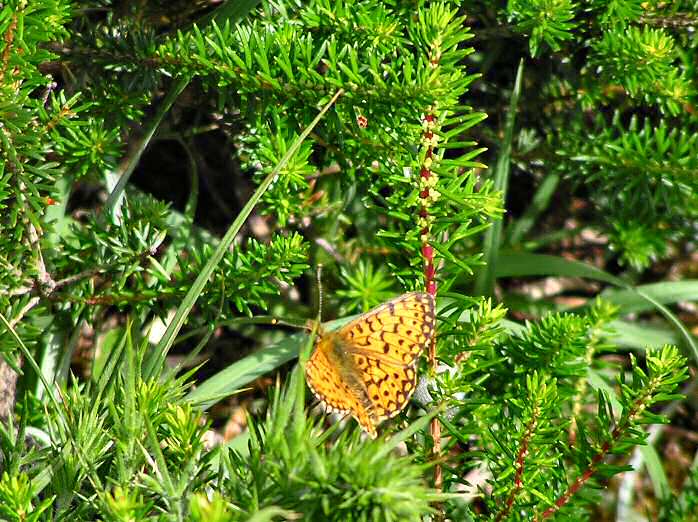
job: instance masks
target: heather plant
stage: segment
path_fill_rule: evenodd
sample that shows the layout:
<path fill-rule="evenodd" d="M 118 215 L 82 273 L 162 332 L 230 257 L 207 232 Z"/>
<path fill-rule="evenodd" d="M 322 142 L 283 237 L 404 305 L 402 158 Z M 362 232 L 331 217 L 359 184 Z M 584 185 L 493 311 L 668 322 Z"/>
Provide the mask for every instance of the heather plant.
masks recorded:
<path fill-rule="evenodd" d="M 681 466 L 659 449 L 668 424 L 690 433 L 698 349 L 693 336 L 695 195 L 695 5 L 603 0 L 585 4 L 528 0 L 494 3 L 365 1 L 84 2 L 11 0 L 0 7 L 0 518 L 8 520 L 521 520 L 618 518 L 695 520 L 696 461 Z M 350 417 L 325 415 L 304 381 L 304 367 L 316 345 L 321 294 L 323 333 L 337 330 L 360 314 L 409 290 L 432 295 L 436 303 L 436 334 L 428 337 L 416 368 L 419 382 L 410 402 L 370 439 Z"/>

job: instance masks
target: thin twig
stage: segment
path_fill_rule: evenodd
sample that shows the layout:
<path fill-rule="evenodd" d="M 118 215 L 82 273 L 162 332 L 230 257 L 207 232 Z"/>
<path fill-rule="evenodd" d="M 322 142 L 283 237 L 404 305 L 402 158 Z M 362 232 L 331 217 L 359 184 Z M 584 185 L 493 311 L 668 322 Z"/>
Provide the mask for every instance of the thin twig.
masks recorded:
<path fill-rule="evenodd" d="M 505 519 L 512 510 L 516 497 L 523 488 L 523 477 L 525 466 L 525 460 L 529 452 L 529 445 L 534 431 L 537 424 L 539 412 L 537 407 L 534 408 L 530 419 L 527 425 L 526 430 L 521 440 L 515 463 L 514 487 L 511 491 L 503 508 L 497 515 L 495 520 L 498 522 Z"/>
<path fill-rule="evenodd" d="M 17 297 L 31 293 L 34 289 L 35 288 L 33 284 L 31 285 L 30 285 L 14 288 L 8 291 L 7 290 L 7 295 L 14 297 Z"/>
<path fill-rule="evenodd" d="M 89 278 L 99 274 L 107 271 L 107 267 L 97 267 L 95 268 L 87 269 L 83 271 L 68 277 L 62 279 L 55 282 L 55 289 L 58 289 L 68 285 L 71 285 L 83 279 Z"/>
<path fill-rule="evenodd" d="M 435 199 L 435 192 L 433 188 L 437 180 L 436 175 L 430 168 L 434 157 L 436 118 L 435 114 L 429 113 L 425 116 L 425 129 L 423 133 L 423 142 L 428 144 L 423 164 L 420 166 L 419 179 L 419 185 L 421 204 L 418 223 L 422 245 L 422 253 L 424 260 L 424 274 L 426 291 L 435 298 L 437 289 L 435 277 L 434 254 L 434 249 L 431 243 L 431 221 L 429 215 L 429 207 Z M 441 463 L 441 425 L 438 417 L 434 417 L 430 424 L 430 432 L 433 444 L 432 453 L 434 464 L 434 487 L 437 492 L 441 492 L 443 487 L 443 473 Z M 436 335 L 433 335 L 428 350 L 428 358 L 432 376 L 436 376 L 438 363 L 436 355 Z M 437 505 L 437 520 L 443 519 L 443 514 L 440 505 Z"/>
<path fill-rule="evenodd" d="M 641 16 L 639 20 L 641 23 L 652 26 L 657 26 L 667 28 L 671 27 L 674 28 L 680 28 L 698 26 L 698 18 L 692 13 L 676 13 L 669 16 Z"/>
<path fill-rule="evenodd" d="M 137 254 L 126 260 L 120 260 L 116 262 L 99 267 L 91 268 L 59 280 L 54 282 L 54 290 L 66 286 L 71 285 L 84 279 L 90 278 L 99 274 L 108 272 L 115 268 L 121 267 L 129 264 L 134 261 L 139 264 L 145 261 L 150 256 L 154 255 L 156 251 L 156 246 L 146 251 Z"/>
<path fill-rule="evenodd" d="M 14 34 L 17 24 L 17 13 L 12 14 L 12 20 L 10 23 L 4 36 L 5 46 L 2 56 L 2 68 L 0 68 L 0 83 L 4 81 L 5 74 L 9 65 L 10 56 L 12 48 L 12 44 L 14 39 Z"/>
<path fill-rule="evenodd" d="M 24 306 L 13 319 L 9 320 L 10 326 L 14 328 L 30 310 L 40 302 L 40 296 L 34 296 Z"/>
<path fill-rule="evenodd" d="M 605 441 L 598 452 L 593 456 L 587 468 L 568 486 L 567 490 L 556 499 L 553 506 L 548 508 L 542 513 L 538 513 L 534 516 L 534 520 L 537 521 L 550 518 L 567 504 L 586 483 L 597 473 L 598 469 L 615 445 L 627 431 L 631 426 L 631 421 L 645 406 L 644 401 L 652 391 L 648 390 L 643 395 L 635 400 L 628 412 L 624 417 L 623 423 L 616 426 L 611 433 L 609 440 Z"/>

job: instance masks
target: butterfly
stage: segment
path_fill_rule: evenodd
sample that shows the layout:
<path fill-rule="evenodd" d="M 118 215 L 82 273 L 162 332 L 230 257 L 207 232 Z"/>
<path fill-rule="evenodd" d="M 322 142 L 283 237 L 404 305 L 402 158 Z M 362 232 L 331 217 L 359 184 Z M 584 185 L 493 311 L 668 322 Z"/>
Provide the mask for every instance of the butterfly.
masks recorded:
<path fill-rule="evenodd" d="M 319 332 L 314 351 L 305 365 L 306 381 L 310 389 L 328 411 L 343 414 L 351 414 L 359 424 L 372 438 L 376 437 L 376 428 L 381 422 L 398 414 L 406 405 L 416 387 L 418 359 L 425 347 L 432 341 L 435 331 L 435 304 L 433 295 L 420 292 L 410 292 L 395 298 L 360 316 L 335 332 Z"/>

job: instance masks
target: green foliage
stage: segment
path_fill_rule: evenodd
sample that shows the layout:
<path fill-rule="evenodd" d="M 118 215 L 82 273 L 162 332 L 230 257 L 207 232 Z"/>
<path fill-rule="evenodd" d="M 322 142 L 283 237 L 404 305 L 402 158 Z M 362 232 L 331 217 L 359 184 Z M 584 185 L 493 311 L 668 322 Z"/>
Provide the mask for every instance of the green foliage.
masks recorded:
<path fill-rule="evenodd" d="M 406 23 L 411 13 L 398 9 L 380 23 L 394 27 L 396 41 L 402 44 L 399 52 L 387 45 L 371 46 L 355 32 L 351 36 L 363 45 L 340 46 L 337 34 L 327 28 L 304 33 L 293 17 L 278 19 L 272 14 L 251 26 L 213 27 L 207 32 L 195 30 L 164 43 L 158 52 L 164 63 L 176 64 L 176 74 L 199 74 L 207 83 L 212 73 L 218 86 L 234 83 L 239 100 L 259 120 L 275 122 L 267 131 L 255 123 L 247 143 L 254 143 L 257 152 L 249 154 L 250 163 L 275 160 L 287 147 L 280 142 L 287 131 L 282 127 L 300 128 L 307 123 L 307 106 L 319 106 L 339 86 L 349 87 L 336 105 L 336 114 L 322 130 L 323 143 L 341 143 L 341 150 L 328 149 L 322 153 L 347 171 L 347 179 L 325 191 L 335 197 L 351 183 L 369 216 L 388 215 L 391 220 L 361 232 L 373 240 L 377 233 L 402 255 L 419 252 L 419 229 L 414 226 L 418 203 L 417 167 L 419 159 L 413 145 L 420 143 L 423 130 L 420 118 L 427 106 L 438 99 L 442 155 L 451 140 L 463 150 L 457 158 L 439 159 L 433 170 L 440 176 L 438 191 L 442 196 L 431 210 L 436 233 L 442 233 L 458 221 L 463 225 L 452 232 L 459 239 L 475 232 L 470 225 L 498 212 L 497 199 L 488 182 L 478 188 L 471 169 L 461 176 L 457 168 L 469 169 L 481 165 L 473 160 L 483 149 L 474 148 L 475 143 L 460 140 L 467 130 L 485 117 L 460 104 L 459 99 L 476 76 L 464 74 L 458 63 L 471 51 L 459 46 L 471 36 L 460 29 L 463 19 L 445 5 L 436 4 L 419 12 L 419 19 Z M 307 175 L 313 171 L 303 164 L 310 151 L 307 147 L 273 186 L 267 197 L 281 226 L 301 208 L 307 214 L 329 214 L 328 218 L 337 213 L 320 205 L 323 198 L 309 198 Z M 451 242 L 443 244 L 439 254 L 454 261 L 448 270 L 468 272 L 475 259 L 458 262 L 459 253 L 450 253 Z M 377 3 L 355 4 L 357 18 L 368 17 Z M 370 132 L 354 126 L 357 111 L 368 118 Z M 317 24 L 321 5 L 302 17 L 303 22 Z M 391 75 L 384 75 L 384 63 L 391 62 Z M 410 274 L 412 281 L 418 277 L 418 268 Z M 439 68 L 426 60 L 438 60 Z M 278 119 L 283 112 L 285 124 Z"/>
<path fill-rule="evenodd" d="M 36 502 L 29 478 L 25 473 L 10 477 L 5 471 L 0 482 L 0 499 L 3 503 L 0 507 L 0 513 L 5 520 L 14 521 L 30 521 L 32 522 L 40 520 L 42 515 L 51 505 L 53 498 L 46 499 L 41 502 Z"/>
<path fill-rule="evenodd" d="M 98 7 L 56 0 L 10 1 L 0 7 L 0 393 L 18 401 L 0 401 L 0 518 L 11 520 L 428 520 L 442 516 L 454 520 L 593 519 L 610 478 L 629 469 L 627 454 L 647 441 L 646 425 L 670 422 L 661 408 L 684 400 L 677 389 L 689 374 L 686 359 L 673 344 L 679 339 L 696 353 L 695 342 L 670 306 L 695 299 L 694 287 L 638 287 L 658 260 L 695 250 L 696 181 L 695 39 L 686 27 L 695 21 L 694 6 L 622 0 L 513 0 L 505 6 L 488 3 L 321 0 L 282 2 L 229 1 L 202 9 L 200 3 L 101 2 Z M 377 440 L 366 440 L 352 419 L 326 430 L 306 399 L 302 367 L 311 343 L 304 334 L 286 335 L 258 313 L 312 317 L 316 265 L 322 264 L 330 315 L 363 312 L 402 291 L 438 287 L 436 360 L 420 363 L 420 382 L 412 405 L 381 427 Z M 244 388 L 260 390 L 256 379 L 278 369 L 286 384 L 239 400 L 252 409 L 244 434 L 226 444 L 210 447 L 215 403 Z M 527 276 L 573 276 L 622 287 L 596 300 L 600 285 L 549 294 L 522 290 Z M 696 497 L 693 475 L 660 515 L 690 520 Z M 495 286 L 492 297 L 479 295 L 472 276 L 480 269 Z M 664 318 L 680 333 L 637 322 L 637 312 Z M 483 231 L 507 211 L 500 227 L 483 249 Z M 427 425 L 435 415 L 444 437 L 437 442 Z M 6 391 L 5 374 L 17 372 L 20 385 Z M 202 350 L 208 366 L 190 366 Z M 474 469 L 486 478 L 472 489 Z M 500 253 L 500 236 L 514 252 Z M 299 367 L 282 367 L 301 353 Z M 496 165 L 496 183 L 485 164 Z"/>
<path fill-rule="evenodd" d="M 69 515 L 78 520 L 95 520 L 99 515 L 109 520 L 156 520 L 158 510 L 180 519 L 252 520 L 254 516 L 299 513 L 312 520 L 421 520 L 421 515 L 431 512 L 430 502 L 438 498 L 423 481 L 424 466 L 414 462 L 412 458 L 391 453 L 384 442 L 363 442 L 357 432 L 343 434 L 330 444 L 315 421 L 305 416 L 304 383 L 297 370 L 282 392 L 277 386 L 265 419 L 259 426 L 251 420 L 249 449 L 240 452 L 223 448 L 206 448 L 203 441 L 208 425 L 183 397 L 183 379 L 143 382 L 138 366 L 130 366 L 143 355 L 133 356 L 134 347 L 128 342 L 128 356 L 118 377 L 101 394 L 93 387 L 76 385 L 67 391 L 61 412 L 49 411 L 48 422 L 49 448 L 27 455 L 19 465 L 9 466 L 0 481 L 3 518 L 21 521 L 23 512 L 36 520 L 48 509 L 56 518 Z M 212 488 L 216 492 L 210 500 L 205 493 Z M 49 475 L 41 487 L 43 473 Z M 36 502 L 39 492 L 45 500 Z M 3 454 L 9 449 L 3 443 Z"/>
<path fill-rule="evenodd" d="M 507 6 L 509 20 L 516 23 L 515 28 L 519 31 L 530 34 L 529 46 L 531 55 L 536 56 L 541 49 L 541 44 L 545 43 L 552 51 L 559 51 L 562 43 L 574 38 L 572 31 L 577 25 L 574 21 L 577 7 L 574 3 L 568 0 L 511 0 Z"/>
<path fill-rule="evenodd" d="M 622 26 L 629 22 L 637 21 L 642 14 L 643 10 L 646 6 L 643 6 L 643 2 L 639 0 L 613 0 L 606 2 L 598 2 L 596 8 L 602 12 L 602 21 L 607 25 L 613 25 Z"/>
<path fill-rule="evenodd" d="M 570 168 L 576 168 L 579 179 L 593 192 L 592 200 L 611 229 L 611 246 L 620 251 L 623 261 L 639 270 L 648 265 L 652 259 L 665 256 L 669 244 L 683 234 L 688 234 L 692 226 L 686 218 L 694 219 L 698 189 L 691 174 L 696 168 L 697 146 L 696 135 L 687 129 L 670 129 L 664 121 L 655 127 L 648 118 L 641 123 L 634 117 L 625 125 L 617 112 L 611 126 L 607 126 L 603 118 L 597 118 L 593 134 L 574 136 L 565 146 L 565 154 L 570 156 Z"/>
<path fill-rule="evenodd" d="M 687 102 L 694 89 L 689 78 L 674 63 L 678 54 L 674 38 L 661 28 L 655 29 L 646 27 L 641 28 L 633 27 L 605 32 L 602 38 L 596 42 L 593 48 L 595 55 L 591 63 L 602 71 L 602 77 L 607 83 L 619 83 L 631 98 L 643 98 L 648 104 L 663 104 L 672 113 L 678 113 L 682 104 Z"/>
<path fill-rule="evenodd" d="M 250 433 L 249 454 L 245 456 L 233 454 L 225 466 L 228 477 L 223 486 L 229 498 L 249 515 L 265 507 L 276 506 L 299 513 L 309 520 L 355 521 L 372 520 L 421 520 L 421 516 L 431 512 L 430 502 L 437 498 L 423 482 L 424 466 L 414 463 L 410 457 L 402 457 L 385 452 L 385 442 L 362 442 L 356 429 L 350 436 L 347 431 L 328 444 L 315 423 L 307 420 L 303 412 L 303 382 L 298 379 L 299 372 L 295 372 L 289 387 L 283 394 L 276 393 L 263 425 L 253 428 Z"/>
<path fill-rule="evenodd" d="M 361 260 L 355 267 L 341 267 L 341 276 L 346 289 L 337 290 L 336 295 L 341 298 L 345 304 L 343 309 L 346 313 L 353 312 L 364 312 L 390 299 L 394 294 L 392 288 L 393 284 L 385 267 L 381 265 L 376 269 L 370 261 Z"/>
<path fill-rule="evenodd" d="M 546 517 L 562 508 L 561 516 L 575 518 L 584 517 L 590 503 L 598 501 L 593 485 L 628 468 L 607 462 L 611 454 L 623 454 L 631 445 L 642 444 L 647 435 L 641 428 L 644 424 L 665 421 L 648 409 L 657 401 L 672 400 L 675 384 L 686 378 L 684 360 L 672 346 L 647 353 L 647 370 L 642 369 L 633 361 L 631 384 L 619 376 L 618 387 L 620 413 L 614 413 L 605 392 L 599 391 L 596 398 L 598 413 L 583 412 L 580 405 L 594 400 L 594 392 L 578 384 L 587 383 L 583 365 L 575 375 L 574 362 L 578 359 L 571 354 L 542 366 L 537 371 L 508 375 L 505 380 L 492 382 L 485 388 L 477 385 L 471 388 L 461 408 L 446 425 L 451 434 L 463 440 L 466 433 L 477 437 L 483 454 L 472 458 L 484 463 L 491 472 L 492 494 L 482 496 L 495 519 L 529 520 L 536 517 Z M 468 425 L 471 417 L 484 423 L 483 429 Z M 572 324 L 556 321 L 558 330 L 566 330 Z M 545 352 L 539 345 L 537 350 L 525 342 L 520 348 Z M 460 484 L 462 478 L 455 473 L 448 479 Z M 474 517 L 485 521 L 490 517 Z M 530 329 L 527 335 L 536 335 Z"/>
<path fill-rule="evenodd" d="M 694 465 L 685 481 L 684 487 L 680 494 L 672 495 L 662 499 L 662 509 L 658 521 L 663 522 L 677 521 L 684 522 L 695 522 L 698 511 L 698 468 Z"/>
<path fill-rule="evenodd" d="M 265 213 L 276 216 L 281 227 L 287 226 L 289 218 L 303 215 L 308 202 L 306 198 L 310 196 L 307 178 L 313 174 L 314 168 L 308 163 L 313 147 L 306 141 L 277 177 L 263 197 Z M 247 157 L 243 166 L 256 169 L 255 180 L 258 183 L 271 172 L 272 167 L 278 163 L 289 148 L 296 135 L 292 135 L 286 120 L 282 121 L 277 113 L 272 113 L 273 122 L 266 123 L 262 114 L 246 137 L 244 146 L 240 153 Z"/>

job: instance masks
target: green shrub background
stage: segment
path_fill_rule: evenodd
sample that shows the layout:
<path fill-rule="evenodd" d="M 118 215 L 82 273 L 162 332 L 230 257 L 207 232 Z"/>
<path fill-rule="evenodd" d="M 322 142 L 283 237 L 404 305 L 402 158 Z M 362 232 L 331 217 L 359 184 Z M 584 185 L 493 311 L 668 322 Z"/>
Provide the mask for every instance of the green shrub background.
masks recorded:
<path fill-rule="evenodd" d="M 8 520 L 606 520 L 695 520 L 698 494 L 694 443 L 676 433 L 695 433 L 696 295 L 697 140 L 695 3 L 624 0 L 472 2 L 376 1 L 71 2 L 64 0 L 11 0 L 0 4 L 0 518 Z M 378 440 L 363 438 L 354 421 L 338 423 L 317 413 L 295 360 L 311 351 L 313 336 L 271 323 L 278 317 L 301 325 L 318 311 L 317 266 L 323 266 L 324 318 L 348 318 L 406 291 L 426 288 L 425 245 L 432 247 L 438 294 L 438 362 L 422 360 L 419 392 L 403 414 L 381 426 Z M 249 413 L 238 436 L 214 444 L 233 408 Z M 680 460 L 662 450 L 677 447 Z"/>

